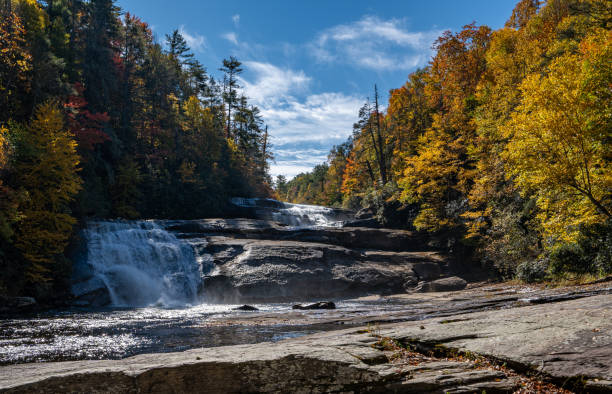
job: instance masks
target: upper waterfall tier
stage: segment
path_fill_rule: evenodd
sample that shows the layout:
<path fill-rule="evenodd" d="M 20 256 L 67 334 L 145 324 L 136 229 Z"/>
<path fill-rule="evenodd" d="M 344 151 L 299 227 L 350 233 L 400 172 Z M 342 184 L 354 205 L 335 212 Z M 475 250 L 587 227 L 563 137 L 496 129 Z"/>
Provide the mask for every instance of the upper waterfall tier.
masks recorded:
<path fill-rule="evenodd" d="M 298 227 L 340 227 L 347 221 L 353 219 L 352 213 L 346 210 L 313 205 L 297 204 L 282 202 L 271 199 L 249 198 L 234 198 L 230 201 L 235 205 L 244 208 L 254 210 L 255 216 L 260 219 L 275 221 L 289 226 Z"/>

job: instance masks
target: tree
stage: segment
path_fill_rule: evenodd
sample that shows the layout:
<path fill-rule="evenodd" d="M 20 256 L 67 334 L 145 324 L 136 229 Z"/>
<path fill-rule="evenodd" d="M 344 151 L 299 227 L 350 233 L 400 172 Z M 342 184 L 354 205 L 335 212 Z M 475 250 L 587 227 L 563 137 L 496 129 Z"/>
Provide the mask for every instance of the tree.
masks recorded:
<path fill-rule="evenodd" d="M 231 127 L 232 118 L 231 116 L 233 107 L 234 107 L 237 100 L 237 89 L 240 87 L 237 80 L 237 76 L 244 70 L 241 67 L 242 63 L 238 61 L 235 57 L 232 56 L 228 59 L 223 59 L 223 65 L 219 70 L 225 73 L 224 79 L 225 83 L 223 97 L 227 107 L 227 119 L 226 138 L 230 138 L 232 134 Z"/>
<path fill-rule="evenodd" d="M 509 172 L 523 190 L 535 193 L 545 230 L 556 239 L 570 240 L 575 237 L 580 225 L 610 220 L 612 209 L 612 167 L 609 147 L 612 140 L 612 122 L 609 114 L 612 107 L 612 95 L 609 88 L 612 84 L 612 35 L 606 30 L 598 30 L 581 43 L 579 54 L 568 53 L 551 62 L 548 75 L 533 74 L 527 77 L 520 87 L 524 97 L 505 130 L 510 141 L 505 152 Z"/>
<path fill-rule="evenodd" d="M 20 207 L 20 218 L 17 224 L 15 245 L 28 263 L 26 274 L 29 280 L 35 283 L 47 282 L 51 279 L 55 257 L 63 252 L 72 233 L 72 227 L 77 221 L 70 215 L 69 206 L 81 187 L 81 180 L 78 175 L 79 158 L 76 152 L 76 142 L 72 134 L 65 129 L 62 114 L 59 107 L 49 101 L 38 107 L 30 124 L 20 132 L 19 151 L 15 170 L 17 182 L 27 196 Z"/>
<path fill-rule="evenodd" d="M 31 86 L 29 75 L 32 68 L 32 58 L 26 47 L 26 34 L 22 20 L 13 10 L 5 6 L 0 6 L 0 121 L 0 125 L 10 119 L 22 119 L 27 113 L 23 104 Z"/>
<path fill-rule="evenodd" d="M 287 201 L 288 197 L 288 185 L 286 177 L 283 175 L 278 175 L 275 182 L 275 189 L 277 196 L 278 199 L 282 201 Z"/>
<path fill-rule="evenodd" d="M 476 129 L 473 117 L 478 104 L 475 93 L 479 82 L 486 69 L 485 55 L 488 47 L 491 31 L 487 26 L 465 25 L 461 32 L 454 34 L 447 30 L 436 42 L 434 46 L 437 52 L 432 60 L 426 79 L 424 94 L 429 98 L 429 106 L 432 110 L 432 119 L 431 126 L 418 140 L 417 154 L 405 157 L 404 169 L 398 183 L 402 190 L 400 201 L 421 204 L 421 210 L 415 221 L 415 226 L 420 229 L 433 231 L 460 225 L 462 215 L 467 209 L 466 201 L 475 177 L 475 158 L 470 154 L 476 140 Z"/>

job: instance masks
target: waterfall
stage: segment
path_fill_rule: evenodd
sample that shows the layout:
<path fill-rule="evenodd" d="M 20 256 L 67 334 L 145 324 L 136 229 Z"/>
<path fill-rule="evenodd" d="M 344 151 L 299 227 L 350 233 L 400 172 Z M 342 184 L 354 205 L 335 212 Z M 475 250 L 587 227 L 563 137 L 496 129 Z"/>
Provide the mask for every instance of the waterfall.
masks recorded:
<path fill-rule="evenodd" d="M 338 218 L 333 209 L 325 207 L 312 205 L 283 203 L 285 207 L 271 213 L 273 220 L 289 225 L 299 227 L 307 227 L 311 226 L 318 227 L 339 227 L 342 225 L 343 221 Z"/>
<path fill-rule="evenodd" d="M 341 227 L 345 221 L 349 220 L 351 216 L 347 211 L 321 206 L 281 202 L 271 199 L 247 198 L 232 198 L 231 202 L 235 205 L 245 208 L 249 208 L 254 210 L 258 218 L 266 220 L 271 220 L 291 226 L 296 227 Z"/>
<path fill-rule="evenodd" d="M 150 305 L 175 306 L 195 303 L 201 278 L 200 268 L 191 246 L 185 242 L 180 240 L 153 221 L 94 221 L 88 223 L 82 233 L 87 247 L 85 266 L 91 275 L 90 281 L 102 281 L 108 292 L 113 306 L 145 306 Z"/>

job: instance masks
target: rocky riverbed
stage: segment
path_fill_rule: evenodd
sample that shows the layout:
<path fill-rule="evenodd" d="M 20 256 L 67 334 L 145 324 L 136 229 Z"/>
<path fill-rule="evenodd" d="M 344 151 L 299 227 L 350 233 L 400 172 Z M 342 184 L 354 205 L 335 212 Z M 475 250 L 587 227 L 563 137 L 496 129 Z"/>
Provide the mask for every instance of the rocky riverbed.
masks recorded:
<path fill-rule="evenodd" d="M 352 327 L 277 342 L 194 349 L 176 353 L 144 354 L 120 360 L 99 360 L 13 365 L 0 367 L 0 390 L 7 392 L 193 392 L 195 387 L 206 387 L 206 392 L 283 391 L 324 392 L 511 392 L 534 383 L 529 375 L 551 382 L 555 387 L 584 392 L 609 392 L 612 388 L 612 287 L 609 282 L 596 285 L 553 289 L 496 285 L 485 285 L 457 292 L 401 295 L 385 297 L 389 302 L 406 302 L 405 307 L 395 312 L 352 316 L 340 309 L 322 312 L 326 316 L 317 321 L 344 323 Z M 265 325 L 284 320 L 305 324 L 318 318 L 313 312 L 296 311 L 273 313 L 256 311 L 211 321 L 211 325 L 235 325 L 242 326 Z M 408 307 L 413 300 L 415 308 Z"/>
<path fill-rule="evenodd" d="M 257 219 L 208 219 L 183 221 L 91 222 L 85 231 L 82 257 L 76 259 L 73 290 L 75 306 L 140 306 L 158 302 L 166 305 L 176 303 L 195 303 L 300 302 L 323 299 L 345 299 L 375 294 L 392 294 L 415 290 L 432 291 L 462 289 L 467 283 L 460 279 L 447 279 L 458 272 L 465 273 L 470 266 L 461 267 L 453 263 L 437 240 L 422 234 L 401 230 L 354 227 L 294 227 Z M 441 282 L 430 283 L 443 278 Z"/>

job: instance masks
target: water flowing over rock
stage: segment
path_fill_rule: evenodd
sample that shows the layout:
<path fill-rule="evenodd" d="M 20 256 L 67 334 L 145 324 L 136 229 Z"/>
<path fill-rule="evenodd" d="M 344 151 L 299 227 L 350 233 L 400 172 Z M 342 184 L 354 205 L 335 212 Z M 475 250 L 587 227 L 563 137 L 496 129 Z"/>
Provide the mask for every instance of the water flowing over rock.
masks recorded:
<path fill-rule="evenodd" d="M 246 216 L 255 214 L 259 219 L 227 219 L 128 221 L 91 221 L 82 232 L 84 250 L 75 262 L 72 291 L 76 306 L 177 306 L 201 303 L 302 302 L 326 299 L 343 299 L 368 295 L 400 293 L 412 290 L 419 281 L 438 279 L 446 273 L 448 266 L 447 258 L 431 246 L 427 235 L 401 230 L 342 226 L 355 215 L 348 211 L 323 207 L 282 203 L 271 199 L 232 199 L 236 206 L 255 210 Z"/>
<path fill-rule="evenodd" d="M 342 209 L 311 205 L 286 203 L 270 199 L 250 198 L 235 198 L 231 199 L 233 205 L 251 210 L 256 218 L 264 220 L 270 220 L 293 227 L 340 227 L 347 221 L 353 218 L 353 213 Z"/>
<path fill-rule="evenodd" d="M 153 221 L 93 221 L 81 232 L 86 244 L 86 252 L 75 266 L 74 281 L 72 292 L 78 300 L 103 305 L 109 303 L 115 306 L 144 306 L 154 304 L 168 306 L 195 303 L 202 274 L 200 266 L 196 262 L 192 247 L 169 232 Z"/>

